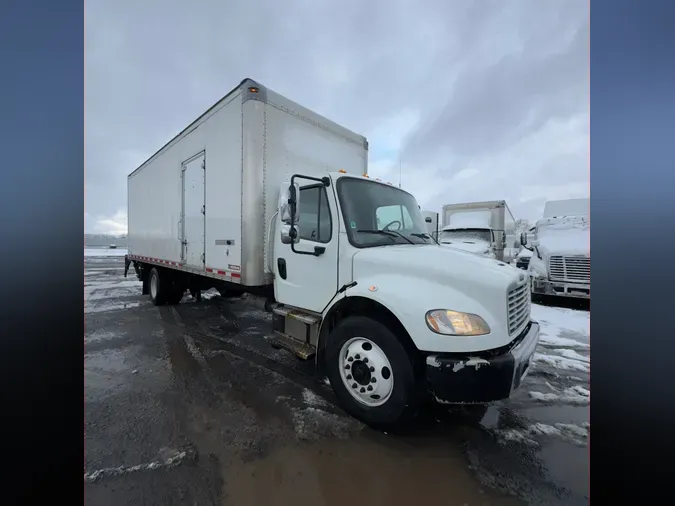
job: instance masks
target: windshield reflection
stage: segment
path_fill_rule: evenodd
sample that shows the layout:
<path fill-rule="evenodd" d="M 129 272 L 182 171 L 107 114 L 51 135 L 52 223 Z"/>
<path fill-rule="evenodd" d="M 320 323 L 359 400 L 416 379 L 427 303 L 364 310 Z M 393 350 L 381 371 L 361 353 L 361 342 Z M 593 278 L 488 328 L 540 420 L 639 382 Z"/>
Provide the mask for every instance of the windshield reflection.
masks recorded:
<path fill-rule="evenodd" d="M 425 222 L 419 207 L 413 196 L 403 190 L 371 181 L 347 177 L 338 179 L 337 190 L 348 235 L 351 244 L 357 247 L 367 247 L 400 244 L 416 245 L 421 244 L 434 244 L 433 239 L 428 235 Z"/>

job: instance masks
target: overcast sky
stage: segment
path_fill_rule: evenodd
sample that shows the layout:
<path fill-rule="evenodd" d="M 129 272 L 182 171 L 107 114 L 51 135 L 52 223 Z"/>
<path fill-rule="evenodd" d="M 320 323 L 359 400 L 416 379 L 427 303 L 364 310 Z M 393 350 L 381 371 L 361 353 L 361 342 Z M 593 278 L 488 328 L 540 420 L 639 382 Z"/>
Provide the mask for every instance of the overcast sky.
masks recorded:
<path fill-rule="evenodd" d="M 117 233 L 126 232 L 126 176 L 246 76 L 368 138 L 370 145 L 369 173 L 398 184 L 400 159 L 402 163 L 402 186 L 416 196 L 423 209 L 439 210 L 444 203 L 505 199 L 517 218 L 538 219 L 546 200 L 589 196 L 589 6 L 587 0 L 279 0 L 231 2 L 220 0 L 107 0 L 88 0 L 85 5 L 86 232 Z"/>

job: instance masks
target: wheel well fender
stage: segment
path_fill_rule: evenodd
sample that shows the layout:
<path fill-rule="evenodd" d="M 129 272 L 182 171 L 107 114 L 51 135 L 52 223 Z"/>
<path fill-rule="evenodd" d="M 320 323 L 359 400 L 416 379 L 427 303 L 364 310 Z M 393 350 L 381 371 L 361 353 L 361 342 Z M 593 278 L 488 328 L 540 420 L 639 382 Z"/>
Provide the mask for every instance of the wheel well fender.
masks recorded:
<path fill-rule="evenodd" d="M 420 353 L 407 331 L 400 321 L 390 310 L 380 303 L 372 299 L 361 296 L 346 296 L 334 304 L 323 319 L 320 328 L 316 356 L 316 368 L 322 374 L 324 370 L 324 353 L 329 340 L 330 333 L 341 321 L 348 317 L 355 316 L 364 316 L 380 322 L 396 335 L 410 356 L 414 357 Z"/>

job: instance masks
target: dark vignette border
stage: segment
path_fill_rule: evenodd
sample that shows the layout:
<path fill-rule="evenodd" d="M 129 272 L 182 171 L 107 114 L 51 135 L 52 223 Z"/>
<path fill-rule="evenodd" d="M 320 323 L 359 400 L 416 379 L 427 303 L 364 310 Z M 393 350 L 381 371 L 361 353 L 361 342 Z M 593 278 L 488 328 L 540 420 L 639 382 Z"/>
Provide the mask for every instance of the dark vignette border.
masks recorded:
<path fill-rule="evenodd" d="M 675 2 L 664 0 L 592 0 L 591 5 L 591 156 L 593 280 L 594 290 L 593 314 L 592 497 L 612 496 L 647 502 L 668 483 L 669 460 L 675 447 L 672 429 L 675 425 L 675 382 L 669 373 L 675 369 L 675 345 L 670 317 L 675 310 L 671 256 L 675 250 L 675 168 L 673 122 L 675 115 Z M 3 72 L 0 82 L 0 134 L 4 167 L 0 189 L 0 209 L 3 219 L 0 253 L 3 269 L 0 302 L 2 357 L 4 446 L 11 454 L 6 461 L 4 500 L 7 504 L 38 503 L 57 495 L 82 494 L 83 425 L 82 364 L 83 329 L 82 278 L 84 130 L 83 87 L 84 15 L 82 1 L 10 0 L 0 5 L 0 56 Z"/>
<path fill-rule="evenodd" d="M 84 87 L 83 61 L 84 47 L 84 2 L 71 0 L 7 0 L 0 3 L 0 142 L 2 161 L 0 192 L 0 211 L 2 218 L 0 241 L 0 314 L 1 344 L 3 449 L 5 453 L 2 503 L 7 504 L 47 504 L 62 496 L 68 502 L 79 501 L 83 493 L 82 471 L 83 461 L 83 297 Z"/>
<path fill-rule="evenodd" d="M 675 447 L 675 381 L 671 374 L 675 369 L 675 342 L 671 319 L 675 311 L 673 256 L 675 249 L 675 155 L 675 29 L 675 2 L 667 0 L 592 0 L 591 5 L 591 143 L 592 278 L 594 297 L 591 321 L 592 335 L 591 470 L 591 498 L 597 501 L 604 496 L 616 498 L 614 502 L 651 503 L 670 484 L 671 456 Z"/>

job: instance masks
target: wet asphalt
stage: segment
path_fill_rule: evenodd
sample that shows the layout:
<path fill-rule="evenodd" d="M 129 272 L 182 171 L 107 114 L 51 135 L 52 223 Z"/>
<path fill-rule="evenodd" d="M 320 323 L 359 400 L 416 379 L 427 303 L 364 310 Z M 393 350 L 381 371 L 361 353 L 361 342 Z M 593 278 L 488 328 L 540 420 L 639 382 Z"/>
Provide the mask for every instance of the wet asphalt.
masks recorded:
<path fill-rule="evenodd" d="M 199 303 L 186 295 L 178 307 L 153 307 L 134 277 L 123 278 L 123 258 L 85 257 L 85 500 L 88 505 L 186 504 L 193 505 L 341 505 L 349 502 L 392 506 L 421 501 L 426 505 L 588 504 L 588 465 L 590 341 L 583 325 L 590 315 L 581 311 L 535 306 L 532 315 L 542 323 L 542 341 L 531 372 L 514 398 L 482 409 L 426 409 L 415 427 L 402 434 L 376 432 L 345 414 L 338 406 L 329 386 L 314 374 L 313 365 L 268 345 L 265 338 L 271 326 L 270 316 L 235 299 L 225 299 L 209 291 Z"/>

